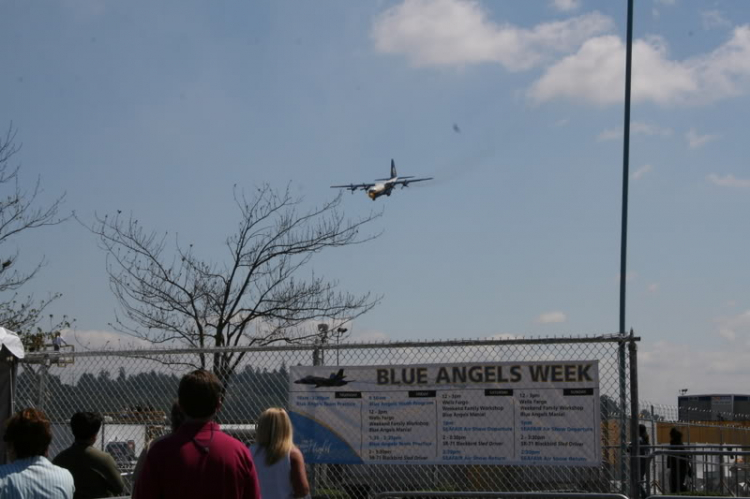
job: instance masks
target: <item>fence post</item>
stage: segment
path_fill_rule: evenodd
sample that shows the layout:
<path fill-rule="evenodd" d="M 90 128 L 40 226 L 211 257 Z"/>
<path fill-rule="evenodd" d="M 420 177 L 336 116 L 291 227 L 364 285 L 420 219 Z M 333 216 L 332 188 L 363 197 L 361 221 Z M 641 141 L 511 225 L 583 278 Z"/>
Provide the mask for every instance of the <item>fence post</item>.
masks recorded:
<path fill-rule="evenodd" d="M 621 493 L 627 495 L 627 489 L 628 487 L 626 479 L 627 470 L 626 457 L 627 453 L 626 442 L 627 437 L 626 422 L 626 361 L 625 342 L 627 338 L 624 333 L 620 335 L 618 349 L 618 353 L 619 367 L 618 371 L 619 379 L 619 389 L 620 393 L 618 406 L 619 412 L 619 437 L 620 443 L 618 478 L 620 483 Z"/>
<path fill-rule="evenodd" d="M 324 364 L 322 357 L 322 348 L 320 339 L 315 337 L 312 355 L 312 360 L 313 366 L 319 366 Z M 310 469 L 310 495 L 314 496 L 317 489 L 318 464 L 311 464 Z M 324 324 L 319 324 L 319 330 L 321 330 L 323 326 L 328 326 Z"/>
<path fill-rule="evenodd" d="M 38 400 L 37 404 L 39 409 L 43 412 L 45 412 L 46 398 L 46 393 L 47 389 L 46 386 L 47 382 L 48 362 L 49 358 L 45 355 L 42 360 L 42 362 L 40 365 L 39 375 Z"/>
<path fill-rule="evenodd" d="M 640 457 L 639 426 L 638 378 L 637 367 L 637 346 L 634 337 L 633 331 L 631 328 L 629 342 L 630 380 L 631 414 L 630 435 L 631 444 L 630 467 L 630 498 L 638 498 L 640 494 L 640 466 L 642 465 Z"/>
<path fill-rule="evenodd" d="M 652 455 L 648 461 L 647 484 L 646 489 L 647 495 L 651 495 L 651 485 L 658 477 L 658 471 L 655 460 Z M 658 445 L 658 426 L 656 422 L 656 417 L 653 404 L 650 405 L 651 421 L 651 433 L 652 437 L 650 440 L 650 444 L 652 447 L 648 450 L 650 455 L 654 450 L 653 446 Z"/>

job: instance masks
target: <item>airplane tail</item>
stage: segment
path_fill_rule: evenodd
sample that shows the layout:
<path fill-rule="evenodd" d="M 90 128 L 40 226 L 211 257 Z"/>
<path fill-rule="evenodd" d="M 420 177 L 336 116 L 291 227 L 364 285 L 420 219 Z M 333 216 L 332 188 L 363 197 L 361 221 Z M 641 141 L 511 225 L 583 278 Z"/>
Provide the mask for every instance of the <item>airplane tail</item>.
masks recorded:
<path fill-rule="evenodd" d="M 397 177 L 397 173 L 394 160 L 392 158 L 391 162 L 390 173 L 390 177 L 388 178 L 376 179 L 376 181 L 387 181 Z"/>
<path fill-rule="evenodd" d="M 336 378 L 343 379 L 344 377 L 344 369 L 340 369 L 336 375 Z"/>

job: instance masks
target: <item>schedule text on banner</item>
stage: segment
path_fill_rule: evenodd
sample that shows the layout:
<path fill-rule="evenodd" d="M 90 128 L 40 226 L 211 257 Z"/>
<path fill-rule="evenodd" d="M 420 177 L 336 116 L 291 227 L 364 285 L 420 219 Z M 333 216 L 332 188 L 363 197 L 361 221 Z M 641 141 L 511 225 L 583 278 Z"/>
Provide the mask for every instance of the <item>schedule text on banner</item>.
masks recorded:
<path fill-rule="evenodd" d="M 341 366 L 290 367 L 289 407 L 296 440 L 308 463 L 476 464 L 598 466 L 601 462 L 600 417 L 598 361 L 441 364 L 409 366 Z"/>

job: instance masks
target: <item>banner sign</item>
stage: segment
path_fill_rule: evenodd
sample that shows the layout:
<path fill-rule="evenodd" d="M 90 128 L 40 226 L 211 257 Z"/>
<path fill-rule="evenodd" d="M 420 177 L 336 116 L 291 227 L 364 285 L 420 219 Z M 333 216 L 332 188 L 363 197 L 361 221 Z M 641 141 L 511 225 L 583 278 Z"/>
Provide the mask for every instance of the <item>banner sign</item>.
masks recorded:
<path fill-rule="evenodd" d="M 289 407 L 296 440 L 308 463 L 373 464 L 476 464 L 598 466 L 601 462 L 600 417 L 598 361 L 585 361 L 455 364 L 435 364 L 411 366 L 290 367 Z"/>

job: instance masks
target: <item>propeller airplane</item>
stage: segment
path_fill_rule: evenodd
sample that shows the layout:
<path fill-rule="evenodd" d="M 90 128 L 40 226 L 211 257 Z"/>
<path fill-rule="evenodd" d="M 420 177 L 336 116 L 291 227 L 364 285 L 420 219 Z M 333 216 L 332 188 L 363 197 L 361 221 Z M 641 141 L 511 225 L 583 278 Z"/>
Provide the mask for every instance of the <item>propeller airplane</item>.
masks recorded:
<path fill-rule="evenodd" d="M 372 183 L 366 183 L 342 185 L 334 185 L 330 188 L 349 189 L 353 194 L 356 190 L 360 190 L 366 191 L 368 196 L 374 201 L 379 197 L 383 195 L 390 196 L 393 189 L 399 185 L 403 188 L 407 187 L 412 183 L 425 181 L 434 179 L 432 177 L 426 178 L 416 178 L 413 176 L 398 176 L 393 158 L 391 162 L 390 178 L 386 179 L 377 179 Z"/>

